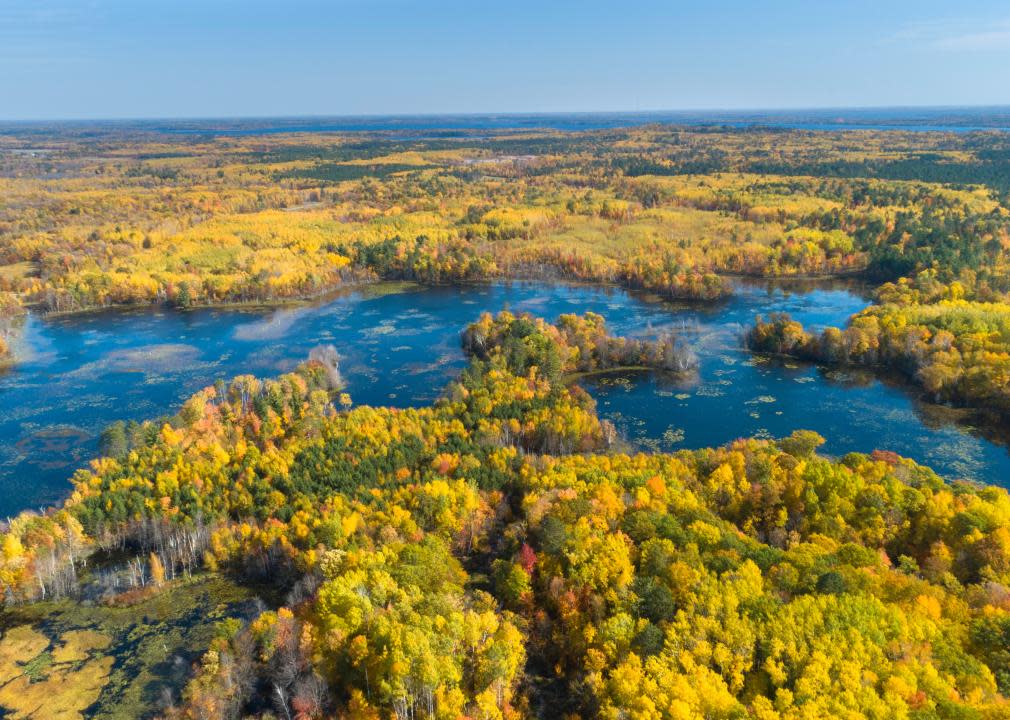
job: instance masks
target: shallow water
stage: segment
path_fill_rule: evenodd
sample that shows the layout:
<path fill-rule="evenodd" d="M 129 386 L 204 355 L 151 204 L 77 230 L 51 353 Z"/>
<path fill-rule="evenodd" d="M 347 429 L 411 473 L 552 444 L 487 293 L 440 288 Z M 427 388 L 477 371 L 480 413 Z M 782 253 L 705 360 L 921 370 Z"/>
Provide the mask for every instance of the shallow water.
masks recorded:
<path fill-rule="evenodd" d="M 483 311 L 528 311 L 552 320 L 560 313 L 594 311 L 604 316 L 616 334 L 650 336 L 674 327 L 693 345 L 702 362 L 697 374 L 679 378 L 650 374 L 596 376 L 582 381 L 599 401 L 599 410 L 638 445 L 668 449 L 717 445 L 748 434 L 782 436 L 800 427 L 815 430 L 828 438 L 827 453 L 889 449 L 928 463 L 945 475 L 1002 484 L 1010 477 L 1010 456 L 1005 448 L 971 433 L 941 414 L 917 406 L 908 390 L 863 375 L 850 377 L 805 365 L 791 366 L 761 361 L 740 348 L 739 333 L 759 313 L 787 311 L 806 325 L 842 324 L 867 301 L 843 285 L 742 285 L 731 300 L 704 306 L 667 303 L 609 288 L 518 283 L 509 285 L 426 288 L 377 285 L 312 305 L 299 307 L 106 312 L 27 322 L 25 342 L 29 357 L 16 369 L 0 378 L 0 516 L 58 501 L 69 491 L 68 476 L 96 453 L 99 432 L 113 420 L 153 418 L 174 411 L 187 396 L 213 382 L 246 373 L 267 377 L 292 369 L 317 345 L 333 344 L 341 355 L 341 369 L 355 403 L 402 406 L 430 404 L 464 364 L 458 332 Z"/>

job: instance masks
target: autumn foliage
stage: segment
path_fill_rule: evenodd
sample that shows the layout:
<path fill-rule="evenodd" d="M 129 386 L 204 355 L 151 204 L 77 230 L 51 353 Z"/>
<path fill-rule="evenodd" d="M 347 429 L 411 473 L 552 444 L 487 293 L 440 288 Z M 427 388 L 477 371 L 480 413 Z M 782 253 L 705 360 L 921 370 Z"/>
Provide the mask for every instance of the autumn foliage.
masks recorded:
<path fill-rule="evenodd" d="M 323 356 L 273 380 L 242 376 L 195 393 L 170 420 L 113 426 L 103 436 L 104 455 L 73 476 L 73 495 L 60 507 L 11 519 L 0 533 L 0 584 L 6 605 L 79 597 L 82 577 L 102 557 L 122 558 L 131 589 L 109 602 L 125 604 L 195 573 L 227 573 L 271 598 L 250 617 L 222 622 L 182 694 L 162 709 L 168 718 L 431 719 L 606 718 L 610 720 L 877 718 L 997 718 L 1010 716 L 1010 496 L 1003 488 L 947 483 L 927 468 L 883 450 L 828 459 L 816 452 L 824 439 L 810 432 L 679 453 L 626 454 L 578 381 L 579 374 L 629 366 L 689 373 L 695 358 L 673 335 L 649 340 L 613 337 L 599 315 L 565 315 L 553 322 L 508 312 L 479 317 L 461 336 L 471 363 L 432 406 L 407 409 L 354 406 Z M 859 275 L 879 285 L 873 304 L 843 327 L 813 333 L 784 315 L 758 321 L 746 337 L 753 349 L 825 362 L 898 369 L 933 398 L 1010 413 L 1010 238 L 1004 138 L 996 134 L 844 133 L 644 127 L 583 133 L 548 131 L 402 140 L 379 134 L 185 138 L 114 134 L 52 136 L 47 153 L 0 152 L 0 299 L 5 319 L 27 306 L 48 313 L 121 304 L 193 305 L 309 296 L 377 277 L 435 284 L 532 277 L 613 283 L 678 300 L 717 300 L 732 291 L 729 276 Z M 38 138 L 0 136 L 3 149 L 29 150 Z"/>
<path fill-rule="evenodd" d="M 200 567 L 283 588 L 287 599 L 248 622 L 228 621 L 205 653 L 171 718 L 292 717 L 396 718 L 574 716 L 657 718 L 722 717 L 798 718 L 839 716 L 944 717 L 966 712 L 993 718 L 1005 713 L 1010 671 L 1003 643 L 1010 623 L 1010 497 L 1003 489 L 947 484 L 928 469 L 887 452 L 829 460 L 816 454 L 822 438 L 806 431 L 775 441 L 745 439 L 719 449 L 631 455 L 615 453 L 588 397 L 565 376 L 584 362 L 600 363 L 621 347 L 595 316 L 565 317 L 555 326 L 533 317 L 484 317 L 466 332 L 474 363 L 433 407 L 405 410 L 364 407 L 337 410 L 324 368 L 312 363 L 273 381 L 244 377 L 194 395 L 170 423 L 139 433 L 120 457 L 101 459 L 75 477 L 75 493 L 61 511 L 16 519 L 4 534 L 1 577 L 10 602 L 73 589 L 73 570 L 96 547 L 113 543 L 140 552 L 153 586 Z"/>

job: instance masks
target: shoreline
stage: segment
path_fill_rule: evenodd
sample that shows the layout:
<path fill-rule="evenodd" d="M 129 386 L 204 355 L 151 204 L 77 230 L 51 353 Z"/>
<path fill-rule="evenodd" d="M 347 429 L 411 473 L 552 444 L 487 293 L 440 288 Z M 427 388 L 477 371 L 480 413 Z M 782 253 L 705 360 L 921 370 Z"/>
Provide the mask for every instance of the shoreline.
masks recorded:
<path fill-rule="evenodd" d="M 69 310 L 37 312 L 38 303 L 24 306 L 24 317 L 32 316 L 42 321 L 68 319 L 90 315 L 164 312 L 181 313 L 212 310 L 236 311 L 260 309 L 269 310 L 306 307 L 370 288 L 398 286 L 397 292 L 410 288 L 434 288 L 473 287 L 481 285 L 542 284 L 598 289 L 604 291 L 622 291 L 649 301 L 692 304 L 715 304 L 727 301 L 738 294 L 736 285 L 751 286 L 787 285 L 792 283 L 865 282 L 868 290 L 872 285 L 871 281 L 860 280 L 861 270 L 841 274 L 764 276 L 739 274 L 718 274 L 718 277 L 730 283 L 730 291 L 715 298 L 679 296 L 657 289 L 638 287 L 612 280 L 598 280 L 563 277 L 538 277 L 531 275 L 494 276 L 480 279 L 458 280 L 442 283 L 422 283 L 416 280 L 372 278 L 352 280 L 311 293 L 273 299 L 233 300 L 197 303 L 182 308 L 167 302 L 155 303 L 119 303 L 101 306 L 91 306 Z M 19 352 L 12 349 L 6 359 L 0 359 L 0 374 L 15 371 L 23 363 Z M 857 294 L 872 303 L 870 293 L 857 290 Z M 23 333 L 16 332 L 13 339 L 20 342 Z"/>
<path fill-rule="evenodd" d="M 304 305 L 331 295 L 335 296 L 345 291 L 352 292 L 360 288 L 395 283 L 425 287 L 469 287 L 483 284 L 536 283 L 558 284 L 645 293 L 653 293 L 664 299 L 685 302 L 715 302 L 732 296 L 733 292 L 718 298 L 695 298 L 670 295 L 657 288 L 639 287 L 613 280 L 598 280 L 563 277 L 538 277 L 531 275 L 502 275 L 478 279 L 453 281 L 442 283 L 425 283 L 409 279 L 377 278 L 351 281 L 328 287 L 317 292 L 269 299 L 229 300 L 195 303 L 185 307 L 176 306 L 168 302 L 134 303 L 114 303 L 106 305 L 91 305 L 70 310 L 55 310 L 36 313 L 36 317 L 43 319 L 71 317 L 93 313 L 162 310 L 183 312 L 194 310 L 240 308 L 275 308 Z M 730 282 L 763 283 L 814 282 L 863 280 L 870 286 L 874 282 L 863 277 L 863 270 L 834 273 L 793 275 L 757 275 L 734 273 L 712 273 Z M 24 305 L 26 311 L 38 311 L 38 302 Z"/>
<path fill-rule="evenodd" d="M 350 284 L 327 293 L 320 293 L 311 298 L 292 298 L 273 303 L 248 301 L 229 305 L 234 308 L 279 308 L 304 306 L 314 300 L 331 295 L 341 296 L 346 294 L 375 292 L 382 296 L 413 292 L 423 292 L 431 288 L 478 287 L 493 285 L 504 286 L 517 285 L 534 289 L 529 292 L 536 293 L 537 286 L 548 286 L 582 288 L 603 293 L 618 290 L 637 300 L 653 304 L 662 312 L 665 305 L 658 296 L 643 299 L 640 292 L 632 291 L 613 283 L 602 284 L 594 282 L 556 279 L 551 281 L 524 278 L 461 281 L 432 286 L 401 280 L 375 280 Z M 651 373 L 685 376 L 696 374 L 699 369 L 691 368 L 682 371 L 639 365 L 624 365 L 570 373 L 563 379 L 567 385 L 579 385 L 596 377 Z M 978 434 L 989 441 L 1007 447 L 1008 439 L 996 436 L 992 431 L 993 423 L 987 422 L 978 414 L 963 413 L 961 418 L 949 418 L 955 425 Z M 906 381 L 901 384 L 901 389 L 924 407 L 945 407 L 931 402 L 920 394 L 919 389 Z M 140 317 L 152 307 L 127 305 L 88 311 L 94 313 L 108 312 L 112 313 L 133 311 Z M 878 380 L 887 375 L 895 376 L 882 368 L 857 368 Z M 179 314 L 183 315 L 190 310 L 229 308 L 221 303 L 180 310 Z M 811 362 L 787 355 L 777 356 L 749 351 L 754 356 L 779 357 L 806 364 Z M 73 467 L 86 467 L 92 456 L 88 456 L 85 461 Z M 385 402 L 371 401 L 371 405 L 378 407 L 386 406 Z M 162 314 L 169 317 L 175 314 L 169 308 Z M 273 374 L 259 374 L 258 377 L 273 377 Z M 82 314 L 86 311 L 75 311 L 72 315 Z M 582 312 L 572 309 L 564 312 Z M 777 279 L 771 282 L 778 285 Z"/>

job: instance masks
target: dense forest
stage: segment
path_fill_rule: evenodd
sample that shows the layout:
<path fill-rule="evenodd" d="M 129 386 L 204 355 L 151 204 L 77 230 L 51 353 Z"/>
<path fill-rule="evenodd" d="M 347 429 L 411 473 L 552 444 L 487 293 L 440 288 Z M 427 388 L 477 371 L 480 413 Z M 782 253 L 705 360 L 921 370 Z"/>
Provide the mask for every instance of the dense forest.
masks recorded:
<path fill-rule="evenodd" d="M 77 472 L 63 505 L 14 517 L 0 526 L 0 715 L 20 718 L 108 716 L 204 720 L 607 718 L 613 720 L 712 718 L 1000 718 L 1010 716 L 1010 498 L 1003 488 L 951 481 L 887 450 L 823 457 L 821 436 L 802 430 L 778 439 L 741 439 L 721 448 L 643 454 L 628 446 L 579 384 L 585 374 L 623 368 L 688 373 L 698 364 L 689 343 L 671 333 L 650 341 L 613 336 L 600 314 L 565 314 L 553 320 L 505 311 L 458 329 L 468 365 L 431 406 L 403 409 L 355 405 L 344 384 L 335 350 L 320 349 L 294 371 L 273 378 L 236 377 L 196 392 L 170 419 L 114 424 L 102 435 L 102 455 Z M 344 285 L 390 278 L 433 284 L 529 278 L 617 284 L 684 301 L 713 302 L 733 292 L 732 276 L 853 276 L 874 284 L 874 302 L 843 327 L 811 332 L 787 316 L 755 319 L 744 340 L 757 352 L 900 371 L 933 400 L 1010 415 L 1010 140 L 1001 133 L 824 132 L 652 126 L 626 130 L 418 134 L 381 133 L 175 136 L 137 130 L 0 133 L 0 363 L 16 362 L 22 313 L 64 313 L 118 305 L 196 305 L 308 298 Z M 175 658 L 154 647 L 182 616 L 194 629 Z"/>

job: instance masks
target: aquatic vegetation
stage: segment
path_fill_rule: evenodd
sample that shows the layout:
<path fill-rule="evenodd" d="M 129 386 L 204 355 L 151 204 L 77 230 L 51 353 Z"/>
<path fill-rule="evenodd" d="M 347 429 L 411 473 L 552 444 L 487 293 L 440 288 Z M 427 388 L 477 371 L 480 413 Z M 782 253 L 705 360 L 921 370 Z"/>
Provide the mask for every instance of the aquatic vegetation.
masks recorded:
<path fill-rule="evenodd" d="M 275 588 L 279 603 L 185 640 L 187 648 L 203 644 L 193 679 L 166 714 L 169 718 L 351 715 L 527 717 L 539 706 L 554 714 L 602 710 L 614 717 L 730 714 L 788 718 L 844 714 L 910 715 L 922 708 L 996 716 L 1005 713 L 1008 671 L 1001 643 L 1010 575 L 1010 494 L 999 488 L 946 483 L 929 469 L 887 451 L 828 459 L 817 452 L 824 439 L 812 432 L 739 440 L 721 448 L 628 454 L 613 451 L 614 430 L 597 417 L 592 400 L 563 372 L 581 362 L 574 348 L 609 348 L 610 335 L 574 332 L 594 327 L 591 317 L 566 320 L 571 336 L 542 320 L 508 315 L 482 319 L 468 339 L 476 357 L 434 406 L 410 409 L 336 406 L 320 359 L 272 381 L 245 376 L 195 394 L 169 423 L 144 423 L 117 455 L 99 460 L 75 477 L 76 492 L 63 509 L 44 516 L 23 515 L 3 534 L 1 576 L 8 598 L 31 598 L 41 581 L 50 594 L 78 592 L 80 561 L 98 547 L 126 548 L 139 603 L 88 609 L 62 600 L 74 612 L 108 614 L 108 621 L 65 623 L 51 636 L 25 622 L 13 624 L 9 666 L 22 678 L 59 678 L 95 703 L 138 702 L 125 668 L 110 662 L 123 636 L 108 624 L 116 613 L 181 613 L 202 568 Z M 231 618 L 227 603 L 201 601 L 200 617 Z M 179 636 L 171 623 L 142 631 L 145 643 Z M 44 604 L 12 608 L 17 613 L 49 612 Z M 847 673 L 865 680 L 853 694 Z M 587 336 L 606 341 L 592 346 L 573 341 Z M 145 657 L 167 657 L 146 643 Z M 684 437 L 669 427 L 666 444 Z"/>
<path fill-rule="evenodd" d="M 244 341 L 270 339 L 279 339 L 287 335 L 298 320 L 306 314 L 306 309 L 282 309 L 275 312 L 265 318 L 237 326 L 232 333 L 235 339 Z"/>
<path fill-rule="evenodd" d="M 662 438 L 663 443 L 668 446 L 672 446 L 683 442 L 686 436 L 686 431 L 682 428 L 670 428 L 663 433 Z"/>
<path fill-rule="evenodd" d="M 81 366 L 71 374 L 71 379 L 78 376 L 86 377 L 108 372 L 135 373 L 157 373 L 164 374 L 176 372 L 187 365 L 199 361 L 202 355 L 198 348 L 182 343 L 167 343 L 138 349 L 111 350 L 99 361 Z"/>
<path fill-rule="evenodd" d="M 91 654 L 101 649 L 108 639 L 101 636 L 82 635 L 78 633 L 68 634 L 57 640 L 60 644 L 54 649 L 50 649 L 50 640 L 45 636 L 26 627 L 12 629 L 4 639 L 0 653 L 0 705 L 11 718 L 47 717 L 56 720 L 72 720 L 84 717 L 84 711 L 95 702 L 107 682 L 114 658 Z"/>
<path fill-rule="evenodd" d="M 742 423 L 774 425 L 788 394 L 801 391 L 765 359 L 734 356 L 735 330 L 701 333 L 692 325 L 648 339 L 613 336 L 597 313 L 561 315 L 554 323 L 512 311 L 479 317 L 461 335 L 470 364 L 436 343 L 404 373 L 455 376 L 431 405 L 406 409 L 351 404 L 339 363 L 348 316 L 337 311 L 305 364 L 272 380 L 243 375 L 192 394 L 171 418 L 113 425 L 102 435 L 102 456 L 74 475 L 74 493 L 62 506 L 13 518 L 0 532 L 0 581 L 6 606 L 0 645 L 0 709 L 12 717 L 136 716 L 160 711 L 170 718 L 473 718 L 574 717 L 634 718 L 1003 717 L 1010 692 L 1010 496 L 1000 488 L 945 482 L 930 469 L 886 450 L 829 458 L 818 454 L 824 438 L 806 430 L 775 438 L 768 427 L 721 447 L 671 451 L 701 429 L 671 427 L 652 438 L 642 414 L 612 414 L 642 451 L 632 454 L 577 380 L 598 371 L 600 386 L 634 402 L 631 370 L 648 368 L 691 379 L 655 394 L 686 404 L 745 391 Z M 26 304 L 51 313 L 114 305 L 165 305 L 174 312 L 205 304 L 303 298 L 380 278 L 431 286 L 523 277 L 613 283 L 666 299 L 718 301 L 731 293 L 730 274 L 764 277 L 858 274 L 881 283 L 875 302 L 843 328 L 811 333 L 784 315 L 759 323 L 747 335 L 752 348 L 842 366 L 880 366 L 902 370 L 935 399 L 1010 412 L 1010 230 L 1003 136 L 995 134 L 811 133 L 754 129 L 646 127 L 581 133 L 541 130 L 401 139 L 377 133 L 180 138 L 115 132 L 53 136 L 44 177 L 26 156 L 13 153 L 0 184 L 0 316 L 13 316 Z M 144 374 L 139 392 L 202 360 L 199 348 L 181 337 L 146 350 L 115 348 L 77 374 Z M 342 370 L 368 376 L 381 399 L 401 394 L 368 366 L 391 340 L 438 331 L 439 318 L 405 313 L 389 318 L 371 308 L 361 345 Z M 296 307 L 236 329 L 237 342 L 285 339 L 308 310 Z M 907 422 L 910 414 L 839 403 L 833 411 L 857 421 Z M 55 451 L 73 451 L 81 432 L 39 434 L 33 441 Z M 970 447 L 959 435 L 940 451 L 971 471 Z M 716 351 L 721 368 L 701 380 L 695 348 Z M 868 374 L 846 371 L 830 376 L 849 384 L 868 383 Z M 244 604 L 254 587 L 267 589 L 271 604 Z M 286 357 L 270 351 L 249 358 L 275 368 Z M 737 387 L 745 368 L 760 378 L 761 389 Z M 16 150 L 38 141 L 14 134 L 3 141 Z M 9 358 L 6 324 L 0 333 L 0 364 Z M 83 395 L 66 404 L 110 401 Z"/>
<path fill-rule="evenodd" d="M 215 624 L 248 610 L 249 592 L 218 578 L 203 577 L 166 586 L 157 595 L 126 607 L 103 605 L 85 605 L 64 601 L 9 608 L 0 642 L 0 708 L 12 717 L 78 718 L 95 716 L 129 719 L 153 714 L 165 699 L 178 696 L 189 674 L 191 661 L 196 660 L 216 633 Z"/>

